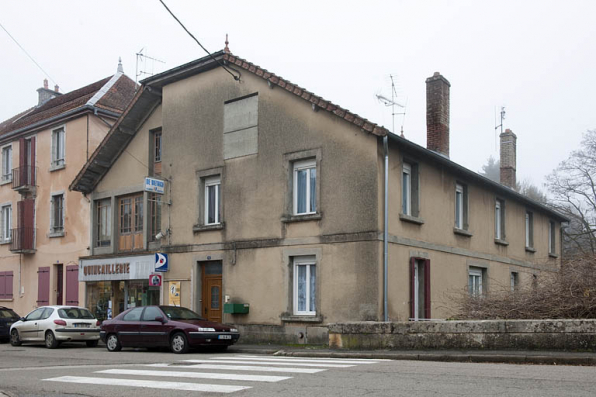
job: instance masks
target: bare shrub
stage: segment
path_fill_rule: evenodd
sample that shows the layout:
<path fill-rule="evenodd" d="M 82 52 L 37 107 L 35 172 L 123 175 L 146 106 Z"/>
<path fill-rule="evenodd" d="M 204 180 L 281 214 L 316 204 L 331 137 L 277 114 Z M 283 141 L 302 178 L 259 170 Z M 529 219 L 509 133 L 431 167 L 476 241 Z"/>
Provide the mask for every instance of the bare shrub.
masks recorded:
<path fill-rule="evenodd" d="M 575 257 L 563 263 L 559 272 L 541 274 L 539 280 L 531 285 L 527 285 L 515 291 L 499 289 L 480 296 L 471 296 L 465 292 L 454 297 L 459 309 L 455 318 L 460 319 L 553 319 L 596 318 L 596 256 Z"/>

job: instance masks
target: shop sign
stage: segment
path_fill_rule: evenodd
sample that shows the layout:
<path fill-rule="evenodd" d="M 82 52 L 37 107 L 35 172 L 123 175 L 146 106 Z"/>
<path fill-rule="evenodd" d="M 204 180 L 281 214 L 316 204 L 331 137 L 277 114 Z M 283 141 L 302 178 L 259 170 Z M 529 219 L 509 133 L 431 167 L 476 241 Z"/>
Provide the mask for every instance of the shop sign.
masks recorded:
<path fill-rule="evenodd" d="M 157 274 L 152 274 L 149 278 L 149 287 L 161 287 L 162 283 L 162 276 Z"/>
<path fill-rule="evenodd" d="M 143 256 L 117 257 L 116 258 L 100 259 L 80 260 L 79 269 L 79 281 L 94 281 L 117 280 L 133 280 L 146 279 L 154 272 L 155 266 L 155 259 L 154 255 L 145 255 Z"/>
<path fill-rule="evenodd" d="M 178 281 L 170 281 L 169 284 L 169 302 L 170 306 L 180 306 L 180 282 Z"/>
<path fill-rule="evenodd" d="M 167 254 L 160 253 L 156 253 L 155 256 L 155 271 L 158 272 L 167 272 L 169 269 L 169 259 Z"/>
<path fill-rule="evenodd" d="M 165 188 L 165 182 L 161 180 L 154 178 L 146 177 L 145 180 L 145 189 L 143 190 L 150 192 L 158 194 L 164 194 Z"/>

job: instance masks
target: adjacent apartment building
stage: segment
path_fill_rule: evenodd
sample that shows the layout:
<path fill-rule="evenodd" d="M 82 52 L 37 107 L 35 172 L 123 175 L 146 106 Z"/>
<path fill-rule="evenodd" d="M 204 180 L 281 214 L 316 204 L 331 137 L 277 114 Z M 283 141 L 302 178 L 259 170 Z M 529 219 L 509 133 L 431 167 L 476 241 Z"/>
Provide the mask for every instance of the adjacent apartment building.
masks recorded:
<path fill-rule="evenodd" d="M 493 288 L 516 288 L 560 267 L 560 214 L 513 191 L 515 180 L 515 136 L 510 130 L 502 135 L 503 175 L 509 186 L 493 182 L 449 160 L 449 82 L 438 73 L 427 79 L 428 147 L 421 147 L 226 50 L 145 79 L 135 98 L 70 186 L 90 199 L 91 250 L 81 258 L 79 273 L 87 291 L 85 304 L 93 310 L 102 304 L 113 312 L 135 305 L 151 303 L 178 304 L 194 309 L 209 319 L 239 324 L 246 340 L 272 340 L 316 343 L 326 341 L 326 325 L 335 322 L 371 320 L 415 320 L 450 317 L 454 310 L 448 294 L 465 290 L 479 295 Z M 170 264 L 160 287 L 148 285 L 149 278 L 155 271 L 155 253 L 166 254 Z M 165 182 L 163 195 L 145 189 L 145 176 Z M 233 80 L 228 71 L 241 77 Z M 101 297 L 97 291 L 111 291 Z"/>
<path fill-rule="evenodd" d="M 37 105 L 5 121 L 0 124 L 0 155 L 1 159 L 0 194 L 0 305 L 11 307 L 22 316 L 39 306 L 51 304 L 83 304 L 85 300 L 79 287 L 78 258 L 89 254 L 89 201 L 87 197 L 68 190 L 69 185 L 133 97 L 136 84 L 123 74 L 119 64 L 118 72 L 114 75 L 68 93 L 60 93 L 58 86 L 50 90 L 46 79 L 43 87 L 38 89 L 39 101 Z"/>

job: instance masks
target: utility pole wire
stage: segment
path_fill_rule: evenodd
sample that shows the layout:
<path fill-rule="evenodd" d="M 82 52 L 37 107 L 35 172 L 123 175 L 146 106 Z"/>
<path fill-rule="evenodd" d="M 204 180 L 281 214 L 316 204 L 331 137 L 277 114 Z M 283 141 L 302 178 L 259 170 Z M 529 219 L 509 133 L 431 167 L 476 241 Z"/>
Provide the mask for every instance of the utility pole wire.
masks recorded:
<path fill-rule="evenodd" d="M 166 5 L 163 0 L 159 0 L 161 3 L 166 9 L 170 14 L 180 25 L 195 41 L 207 54 L 225 70 L 237 81 L 241 80 L 240 79 L 240 75 L 236 76 L 227 68 L 210 53 L 181 22 Z"/>
<path fill-rule="evenodd" d="M 7 30 L 0 22 L 0 26 L 8 35 L 31 60 L 54 84 L 54 85 L 58 85 L 57 84 L 49 75 L 34 59 L 18 42 Z"/>

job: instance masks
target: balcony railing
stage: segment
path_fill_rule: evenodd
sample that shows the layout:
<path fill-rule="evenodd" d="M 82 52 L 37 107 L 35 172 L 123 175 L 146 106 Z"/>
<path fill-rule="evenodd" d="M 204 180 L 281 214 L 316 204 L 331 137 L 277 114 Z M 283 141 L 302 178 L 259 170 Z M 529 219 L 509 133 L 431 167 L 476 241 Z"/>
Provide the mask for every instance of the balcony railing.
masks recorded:
<path fill-rule="evenodd" d="M 35 241 L 36 229 L 29 227 L 25 227 L 19 228 L 12 229 L 12 238 L 10 247 L 10 251 L 24 253 L 31 253 L 35 252 Z"/>
<path fill-rule="evenodd" d="M 37 167 L 31 166 L 21 166 L 23 167 L 14 168 L 12 171 L 12 188 L 15 190 L 23 190 L 30 189 L 36 185 Z"/>

